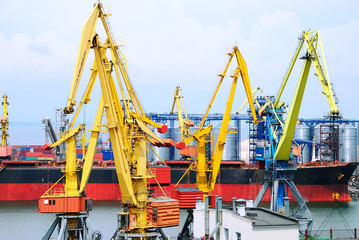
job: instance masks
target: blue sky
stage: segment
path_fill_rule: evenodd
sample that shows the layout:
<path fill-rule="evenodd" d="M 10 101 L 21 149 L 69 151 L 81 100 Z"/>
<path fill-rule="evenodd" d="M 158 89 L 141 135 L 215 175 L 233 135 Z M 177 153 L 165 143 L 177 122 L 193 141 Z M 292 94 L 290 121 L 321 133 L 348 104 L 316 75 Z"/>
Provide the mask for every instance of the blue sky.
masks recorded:
<path fill-rule="evenodd" d="M 121 49 L 127 58 L 129 75 L 146 112 L 170 112 L 175 86 L 181 85 L 187 112 L 192 113 L 204 113 L 218 79 L 217 74 L 222 71 L 228 59 L 226 54 L 236 43 L 247 63 L 252 88 L 260 87 L 269 95 L 276 95 L 298 42 L 297 38 L 303 30 L 320 30 L 330 77 L 339 100 L 339 108 L 345 118 L 359 118 L 357 109 L 359 82 L 358 60 L 359 52 L 359 1 L 351 1 L 217 1 L 207 0 L 189 1 L 148 0 L 150 1 L 102 1 L 105 7 L 109 6 L 113 15 L 110 19 L 113 33 L 124 45 Z M 9 98 L 9 117 L 12 122 L 40 122 L 43 117 L 54 118 L 55 108 L 64 107 L 69 94 L 82 28 L 93 7 L 93 2 L 61 0 L 45 1 L 3 1 L 0 22 L 0 94 L 7 94 Z M 319 83 L 312 70 L 309 78 L 301 110 L 300 117 L 320 117 L 329 109 Z M 88 106 L 81 121 L 92 122 L 100 93 L 98 84 L 93 96 L 93 107 Z M 288 91 L 282 96 L 289 104 L 299 75 L 302 62 L 298 62 L 297 69 L 293 72 Z M 214 106 L 213 112 L 223 112 L 227 96 L 229 81 L 227 81 Z M 234 113 L 245 98 L 243 86 L 239 84 L 233 111 Z M 83 74 L 83 81 L 88 80 L 90 63 Z M 79 89 L 80 97 L 84 89 Z M 102 27 L 98 24 L 99 34 Z M 92 54 L 88 62 L 93 60 Z"/>

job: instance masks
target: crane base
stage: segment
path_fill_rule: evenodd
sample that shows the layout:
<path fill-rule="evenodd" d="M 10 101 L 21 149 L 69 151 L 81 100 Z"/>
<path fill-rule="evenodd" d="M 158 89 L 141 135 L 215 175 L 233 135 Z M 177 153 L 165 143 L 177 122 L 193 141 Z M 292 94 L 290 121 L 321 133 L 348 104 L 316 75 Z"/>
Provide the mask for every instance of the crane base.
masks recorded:
<path fill-rule="evenodd" d="M 91 229 L 92 239 L 101 239 L 101 232 L 94 230 L 92 225 L 88 218 L 90 214 L 86 213 L 79 214 L 56 214 L 56 218 L 42 239 L 43 240 L 48 240 L 54 238 L 53 233 L 57 226 L 58 232 L 57 239 L 87 239 L 87 235 L 89 234 L 89 229 Z"/>

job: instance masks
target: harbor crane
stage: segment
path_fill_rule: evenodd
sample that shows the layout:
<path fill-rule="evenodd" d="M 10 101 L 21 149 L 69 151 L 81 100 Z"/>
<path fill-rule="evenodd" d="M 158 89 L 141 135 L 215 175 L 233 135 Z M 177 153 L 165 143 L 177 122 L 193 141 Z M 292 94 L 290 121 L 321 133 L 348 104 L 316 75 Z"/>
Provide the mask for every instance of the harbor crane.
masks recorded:
<path fill-rule="evenodd" d="M 7 146 L 7 139 L 9 136 L 7 131 L 8 131 L 9 120 L 8 119 L 8 112 L 7 107 L 9 104 L 9 102 L 7 100 L 8 96 L 6 95 L 7 94 L 3 95 L 3 103 L 2 101 L 3 109 L 3 113 L 0 119 L 1 123 L 2 136 L 1 139 L 1 146 Z"/>
<path fill-rule="evenodd" d="M 52 143 L 56 143 L 58 140 L 58 138 L 55 132 L 55 130 L 49 118 L 44 118 L 41 120 L 45 127 L 45 138 L 46 144 L 48 141 L 48 139 L 49 137 Z M 66 148 L 65 143 L 63 143 L 55 147 L 55 153 L 57 156 L 57 160 L 64 161 L 66 158 Z M 61 133 L 60 136 L 62 135 Z"/>
<path fill-rule="evenodd" d="M 3 109 L 2 116 L 0 116 L 0 128 L 2 132 L 1 135 L 0 155 L 0 160 L 5 159 L 3 160 L 10 159 L 11 157 L 12 151 L 12 147 L 10 146 L 8 146 L 8 142 L 7 140 L 9 136 L 8 131 L 9 121 L 8 116 L 8 112 L 7 108 L 9 104 L 8 99 L 7 101 L 8 96 L 6 95 L 7 94 L 3 95 L 3 102 L 2 100 Z"/>
<path fill-rule="evenodd" d="M 310 68 L 313 65 L 322 87 L 323 93 L 326 97 L 330 106 L 330 115 L 334 118 L 339 117 L 339 111 L 336 105 L 335 95 L 330 82 L 325 62 L 319 31 L 314 31 L 310 32 L 304 31 L 301 36 L 300 41 L 287 73 L 284 79 L 276 99 L 265 98 L 262 102 L 257 114 L 262 117 L 265 122 L 264 133 L 256 133 L 257 136 L 262 136 L 262 140 L 258 140 L 255 154 L 261 168 L 266 168 L 265 181 L 257 197 L 254 202 L 254 206 L 257 207 L 267 190 L 271 187 L 271 202 L 270 209 L 284 214 L 289 216 L 289 207 L 288 188 L 290 189 L 299 205 L 298 211 L 293 215 L 300 219 L 303 225 L 310 229 L 312 221 L 312 216 L 306 205 L 306 201 L 302 197 L 300 193 L 293 182 L 295 166 L 289 162 L 291 159 L 291 150 L 293 137 Z M 290 107 L 288 112 L 284 102 L 280 102 L 280 98 L 303 45 L 306 45 L 306 53 L 302 58 L 304 63 Z M 285 120 L 283 114 L 288 114 Z"/>
<path fill-rule="evenodd" d="M 65 176 L 66 176 L 65 193 L 61 197 L 66 207 L 61 209 L 67 219 L 75 214 L 82 214 L 90 209 L 91 201 L 85 197 L 85 189 L 91 171 L 98 135 L 102 127 L 106 128 L 109 133 L 113 151 L 116 171 L 121 193 L 123 211 L 118 214 L 118 227 L 111 239 L 155 239 L 159 234 L 165 237 L 161 227 L 177 226 L 179 222 L 179 214 L 178 201 L 165 197 L 154 198 L 149 196 L 147 185 L 148 179 L 155 177 L 151 171 L 146 160 L 146 144 L 164 147 L 175 146 L 172 140 L 160 139 L 147 125 L 157 128 L 158 132 L 163 133 L 167 132 L 167 126 L 155 123 L 147 117 L 134 90 L 127 74 L 127 66 L 126 59 L 115 43 L 112 34 L 109 29 L 109 23 L 107 19 L 110 15 L 105 13 L 101 4 L 97 2 L 83 29 L 70 95 L 64 113 L 69 114 L 75 112 L 74 118 L 65 136 L 56 143 L 48 147 L 53 148 L 61 141 L 67 141 L 67 152 L 73 155 L 67 157 Z M 74 127 L 75 121 L 83 104 L 89 103 L 92 90 L 98 76 L 102 93 L 84 162 L 81 182 L 78 181 L 79 172 L 75 140 L 85 128 L 81 125 Z M 75 113 L 76 96 L 85 64 L 90 48 L 93 50 L 95 57 L 89 82 L 78 108 Z M 39 210 L 56 211 L 52 207 L 57 204 L 51 197 L 45 195 L 39 199 Z M 104 43 L 100 42 L 99 36 L 96 32 L 96 25 L 99 18 L 104 28 L 107 39 Z M 75 209 L 72 215 L 68 210 L 70 206 L 66 204 L 73 196 L 81 208 Z M 83 217 L 76 216 L 75 224 L 69 225 L 69 219 L 67 223 L 67 229 L 87 220 Z M 106 115 L 106 124 L 101 124 L 102 115 Z M 110 50 L 111 60 L 107 57 L 106 50 Z M 49 201 L 51 206 L 45 206 Z M 116 79 L 119 87 L 116 87 Z M 89 204 L 80 205 L 84 202 Z M 79 238 L 79 233 L 75 237 Z"/>
<path fill-rule="evenodd" d="M 197 132 L 184 140 L 184 146 L 195 140 L 197 148 L 197 156 L 191 164 L 189 168 L 177 183 L 178 184 L 187 173 L 189 169 L 196 171 L 196 187 L 203 192 L 203 197 L 205 202 L 206 196 L 210 196 L 214 189 L 216 181 L 220 168 L 229 123 L 234 99 L 238 78 L 241 77 L 252 114 L 253 120 L 253 124 L 258 124 L 259 121 L 257 117 L 254 105 L 252 92 L 251 88 L 246 64 L 237 46 L 234 46 L 232 52 L 228 53 L 229 59 L 223 73 L 218 75 L 220 79 L 205 114 L 200 123 Z M 205 122 L 215 98 L 225 77 L 230 66 L 231 62 L 235 56 L 237 65 L 237 66 L 232 76 L 232 83 L 221 125 L 215 147 L 213 155 L 209 158 L 206 157 L 206 142 L 212 131 L 212 125 L 204 127 Z M 190 232 L 189 227 L 193 220 L 193 211 L 188 209 L 188 214 L 182 229 L 179 234 L 177 239 L 190 239 Z M 176 147 L 182 145 L 176 143 Z M 178 112 L 182 112 L 179 109 Z"/>
<path fill-rule="evenodd" d="M 174 98 L 171 111 L 170 114 L 173 115 L 175 106 L 176 104 L 180 131 L 182 140 L 183 141 L 184 141 L 191 136 L 190 135 L 189 128 L 194 126 L 194 122 L 189 120 L 186 113 L 185 106 L 183 102 L 183 97 L 181 93 L 181 90 L 179 86 L 177 86 L 175 91 Z M 184 114 L 184 118 L 182 112 L 182 110 Z"/>
<path fill-rule="evenodd" d="M 219 75 L 220 79 L 217 85 L 209 105 L 196 133 L 187 138 L 183 138 L 184 140 L 182 146 L 186 145 L 195 140 L 197 148 L 197 155 L 195 160 L 191 165 L 192 169 L 196 171 L 196 184 L 198 189 L 202 191 L 204 195 L 208 195 L 214 190 L 215 184 L 219 171 L 223 153 L 224 146 L 229 124 L 238 78 L 241 77 L 253 118 L 253 123 L 257 124 L 258 122 L 253 101 L 252 93 L 246 64 L 237 46 L 234 46 L 232 52 L 228 53 L 229 59 L 223 73 Z M 214 150 L 213 156 L 209 159 L 206 156 L 206 144 L 209 135 L 212 130 L 212 125 L 204 127 L 204 124 L 215 99 L 229 68 L 233 58 L 236 58 L 236 68 L 232 77 L 232 83 L 225 110 L 219 133 Z M 181 112 L 179 109 L 177 113 Z"/>

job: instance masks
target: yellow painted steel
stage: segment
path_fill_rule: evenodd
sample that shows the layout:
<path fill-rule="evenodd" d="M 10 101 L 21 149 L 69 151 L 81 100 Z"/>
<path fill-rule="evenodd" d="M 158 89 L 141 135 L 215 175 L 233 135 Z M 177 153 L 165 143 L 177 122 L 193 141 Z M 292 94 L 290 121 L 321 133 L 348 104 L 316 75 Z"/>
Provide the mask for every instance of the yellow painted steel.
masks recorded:
<path fill-rule="evenodd" d="M 220 167 L 226 135 L 227 135 L 229 122 L 233 104 L 234 97 L 238 79 L 241 75 L 242 80 L 250 107 L 254 124 L 258 124 L 258 119 L 256 115 L 250 83 L 246 64 L 237 46 L 235 46 L 232 53 L 228 53 L 230 58 L 223 73 L 219 75 L 220 79 L 210 103 L 197 131 L 194 135 L 184 140 L 185 145 L 194 140 L 196 140 L 197 146 L 197 155 L 196 159 L 197 163 L 193 168 L 197 173 L 196 178 L 197 187 L 205 194 L 209 194 L 213 191 Z M 211 160 L 206 158 L 206 142 L 210 142 L 212 140 L 208 140 L 208 136 L 213 126 L 211 125 L 205 128 L 203 128 L 204 123 L 221 85 L 227 73 L 229 67 L 234 56 L 236 57 L 237 68 L 236 68 L 234 73 L 231 77 L 233 78 L 231 89 L 228 98 L 221 126 L 215 147 L 214 153 Z"/>
<path fill-rule="evenodd" d="M 246 98 L 242 104 L 239 109 L 236 113 L 237 114 L 239 114 L 247 103 L 248 103 L 248 98 Z M 253 90 L 252 93 L 252 99 L 254 99 L 255 93 L 259 90 L 261 89 L 259 88 L 257 88 Z"/>
<path fill-rule="evenodd" d="M 1 128 L 2 132 L 1 141 L 1 146 L 7 146 L 8 130 L 9 121 L 8 118 L 8 112 L 7 107 L 9 104 L 9 102 L 7 100 L 8 96 L 7 95 L 3 95 L 3 101 L 2 103 L 3 107 L 3 111 L 1 119 Z"/>
<path fill-rule="evenodd" d="M 233 80 L 229 96 L 226 105 L 226 107 L 222 122 L 216 144 L 214 153 L 212 158 L 211 169 L 212 167 L 209 177 L 208 188 L 209 191 L 213 191 L 218 174 L 221 162 L 225 140 L 227 134 L 229 121 L 233 103 L 237 82 L 239 76 L 241 76 L 242 80 L 246 93 L 249 104 L 252 114 L 254 124 L 258 124 L 258 120 L 256 115 L 253 101 L 253 97 L 248 76 L 246 64 L 237 46 L 235 46 L 234 51 L 237 61 L 237 68 L 232 76 Z"/>
<path fill-rule="evenodd" d="M 97 20 L 100 12 L 100 7 L 96 5 L 83 28 L 81 39 L 81 42 L 79 50 L 73 78 L 72 85 L 67 105 L 64 109 L 64 113 L 71 113 L 74 111 L 73 107 L 76 103 L 75 99 L 78 88 L 80 81 L 85 65 L 93 37 L 95 35 L 96 27 Z"/>
<path fill-rule="evenodd" d="M 339 111 L 336 105 L 336 100 L 335 100 L 327 69 L 319 31 L 315 31 L 309 32 L 303 31 L 301 39 L 286 75 L 284 79 L 274 104 L 274 109 L 277 109 L 281 106 L 279 101 L 295 63 L 298 58 L 299 53 L 304 43 L 307 47 L 307 51 L 304 57 L 305 61 L 302 70 L 292 102 L 289 111 L 288 116 L 285 122 L 284 129 L 275 154 L 274 159 L 279 160 L 289 160 L 296 122 L 297 121 L 304 92 L 311 64 L 313 65 L 322 87 L 323 93 L 327 98 L 330 108 L 330 115 L 335 117 L 335 116 L 339 115 Z M 321 57 L 320 57 L 318 50 L 318 43 L 320 47 Z M 322 57 L 323 64 L 320 59 Z"/>
<path fill-rule="evenodd" d="M 125 118 L 124 132 L 119 123 L 118 111 L 122 112 L 122 108 L 117 108 L 115 104 L 118 97 L 110 76 L 110 70 L 105 66 L 107 61 L 103 61 L 104 57 L 101 55 L 103 51 L 101 51 L 102 46 L 98 42 L 98 36 L 95 36 L 93 43 L 93 48 L 95 55 L 95 59 L 98 69 L 100 82 L 107 120 L 107 127 L 109 131 L 113 149 L 116 171 L 121 190 L 122 202 L 128 206 L 130 213 L 136 214 L 136 226 L 132 226 L 133 232 L 144 233 L 146 229 L 152 227 L 147 224 L 147 204 L 148 200 L 147 181 L 152 175 L 147 172 L 146 149 L 146 145 L 147 135 L 156 137 L 154 133 L 146 126 L 146 122 L 141 119 L 146 119 L 142 114 L 141 107 L 137 107 L 138 111 L 132 112 L 128 115 L 122 114 Z M 121 75 L 125 73 L 122 64 L 116 64 Z M 124 101 L 123 104 L 133 103 L 132 100 L 139 99 L 134 97 L 129 101 Z M 113 54 L 116 56 L 116 52 Z M 130 109 L 129 105 L 127 109 Z"/>
<path fill-rule="evenodd" d="M 69 98 L 68 103 L 64 110 L 68 113 L 74 112 L 75 99 L 80 81 L 84 63 L 88 54 L 90 47 L 93 49 L 95 56 L 90 80 L 80 105 L 88 103 L 96 77 L 99 77 L 102 95 L 97 114 L 84 164 L 83 172 L 86 176 L 78 191 L 84 193 L 88 177 L 91 170 L 93 157 L 92 151 L 95 147 L 96 140 L 101 126 L 101 118 L 103 114 L 103 108 L 106 115 L 106 128 L 110 135 L 114 157 L 116 171 L 121 191 L 122 202 L 129 209 L 129 213 L 137 215 L 135 224 L 131 224 L 131 233 L 145 233 L 147 228 L 152 228 L 147 223 L 147 206 L 148 200 L 147 183 L 147 179 L 154 176 L 147 170 L 146 151 L 146 143 L 149 138 L 153 138 L 162 143 L 165 143 L 149 129 L 148 124 L 155 128 L 162 128 L 163 126 L 154 122 L 147 117 L 133 88 L 127 73 L 127 65 L 125 56 L 120 52 L 108 27 L 107 16 L 103 11 L 101 4 L 96 4 L 92 13 L 85 25 L 82 35 L 76 67 Z M 107 38 L 107 39 L 102 45 L 99 40 L 99 36 L 95 32 L 97 18 L 101 19 Z M 120 91 L 119 94 L 112 74 L 114 71 Z M 110 51 L 112 60 L 109 60 L 106 56 L 106 50 Z M 71 126 L 73 126 L 79 110 L 77 110 Z M 122 100 L 118 97 L 120 93 Z"/>
<path fill-rule="evenodd" d="M 104 107 L 102 97 L 100 102 L 93 127 L 89 143 L 86 154 L 84 154 L 84 164 L 82 169 L 82 173 L 81 180 L 79 178 L 79 172 L 80 170 L 76 152 L 76 145 L 77 137 L 79 133 L 84 131 L 85 127 L 84 125 L 80 125 L 73 129 L 73 127 L 76 121 L 83 104 L 87 104 L 90 100 L 90 96 L 98 73 L 97 69 L 96 64 L 94 64 L 92 70 L 91 76 L 88 84 L 84 94 L 67 131 L 65 133 L 58 141 L 50 146 L 51 149 L 65 142 L 67 143 L 66 169 L 65 170 L 66 181 L 65 190 L 65 196 L 69 197 L 76 196 L 86 196 L 85 191 L 86 186 L 91 172 L 97 143 L 98 136 L 101 131 L 100 129 L 103 112 Z M 84 138 L 82 138 L 82 142 L 84 143 Z"/>
<path fill-rule="evenodd" d="M 118 119 L 115 106 L 113 101 L 114 97 L 109 82 L 108 76 L 106 73 L 106 69 L 100 49 L 100 45 L 98 45 L 98 35 L 93 40 L 93 47 L 95 55 L 95 60 L 98 68 L 99 76 L 102 92 L 107 120 L 107 127 L 109 131 L 113 150 L 116 169 L 117 174 L 119 182 L 121 187 L 122 201 L 125 203 L 131 203 L 137 206 L 137 201 L 135 197 L 132 185 L 130 168 L 129 170 L 127 155 L 126 157 L 125 153 L 124 144 L 123 142 L 125 138 L 122 134 L 122 132 L 119 127 Z"/>
<path fill-rule="evenodd" d="M 65 193 L 64 193 L 66 197 L 79 196 L 81 195 L 79 191 L 79 177 L 78 173 L 80 169 L 79 168 L 79 164 L 77 160 L 76 149 L 76 140 L 79 134 L 85 130 L 85 126 L 82 124 L 68 132 L 60 139 L 49 147 L 54 148 L 59 145 L 65 142 L 67 146 L 66 155 L 66 166 L 65 173 L 66 177 L 65 186 Z"/>
<path fill-rule="evenodd" d="M 311 64 L 310 59 L 306 59 L 301 74 L 300 79 L 297 85 L 295 93 L 290 108 L 287 119 L 286 119 L 283 131 L 283 135 L 281 137 L 275 154 L 274 159 L 279 160 L 289 160 L 291 151 L 292 143 L 293 135 L 294 137 L 295 128 L 298 117 L 303 96 Z"/>
<path fill-rule="evenodd" d="M 92 167 L 97 140 L 102 127 L 106 128 L 110 135 L 114 157 L 116 171 L 121 191 L 122 201 L 125 207 L 125 214 L 131 214 L 131 221 L 133 215 L 136 215 L 135 223 L 131 222 L 130 227 L 130 233 L 146 233 L 147 229 L 154 226 L 147 224 L 147 207 L 149 201 L 147 187 L 148 178 L 152 178 L 153 174 L 149 171 L 146 159 L 146 142 L 151 138 L 155 138 L 159 143 L 165 143 L 151 131 L 148 125 L 163 130 L 163 125 L 155 123 L 146 116 L 144 111 L 128 77 L 126 59 L 115 44 L 108 26 L 107 16 L 103 11 L 102 6 L 99 2 L 94 8 L 83 29 L 73 80 L 67 106 L 63 109 L 65 113 L 74 113 L 75 101 L 83 70 L 90 48 L 94 50 L 95 58 L 90 78 L 85 92 L 73 118 L 69 129 L 63 137 L 50 147 L 55 147 L 63 142 L 67 143 L 66 181 L 65 190 L 66 196 L 72 196 L 77 195 L 84 196 L 86 187 Z M 78 134 L 84 129 L 83 125 L 73 128 L 82 106 L 90 101 L 90 97 L 97 75 L 99 78 L 102 95 L 98 108 L 87 151 L 84 156 L 81 183 L 78 176 L 79 166 L 76 157 L 76 142 Z M 98 18 L 100 18 L 107 36 L 107 40 L 101 44 L 95 31 Z M 120 100 L 112 73 L 115 73 L 122 100 Z M 106 116 L 106 125 L 100 125 L 104 111 Z M 112 60 L 107 59 L 106 50 L 110 51 Z"/>
<path fill-rule="evenodd" d="M 332 85 L 330 81 L 325 59 L 324 52 L 319 31 L 303 31 L 302 36 L 293 58 L 292 59 L 290 66 L 287 72 L 275 101 L 274 105 L 277 109 L 280 99 L 280 98 L 288 80 L 300 52 L 302 48 L 304 43 L 305 43 L 307 49 L 307 53 L 310 57 L 309 59 L 313 66 L 315 70 L 323 90 L 323 93 L 326 97 L 330 107 L 330 115 L 334 116 L 339 114 L 339 110 L 336 105 L 337 102 L 334 96 Z M 319 43 L 320 53 L 318 47 Z"/>
<path fill-rule="evenodd" d="M 252 91 L 251 88 L 248 73 L 246 64 L 237 46 L 236 47 L 235 45 L 234 50 L 236 56 L 237 62 L 238 68 L 237 66 L 236 72 L 240 74 L 242 79 L 242 83 L 243 83 L 246 94 L 249 104 L 254 124 L 258 124 L 259 121 L 258 120 L 255 110 L 253 99 L 251 92 Z M 236 75 L 233 76 L 236 77 Z"/>
<path fill-rule="evenodd" d="M 86 88 L 79 105 L 77 108 L 73 118 L 70 124 L 69 129 L 72 129 L 76 121 L 79 114 L 82 109 L 83 104 L 87 104 L 90 102 L 90 98 L 93 88 L 95 81 L 98 75 L 98 71 L 97 68 L 95 60 L 91 69 L 91 73 L 89 81 Z M 75 97 L 77 92 L 77 90 L 76 88 L 76 92 L 72 87 L 71 89 L 73 97 Z M 72 84 L 77 86 L 78 89 L 78 84 L 80 83 L 80 79 L 77 80 L 77 84 Z M 103 49 L 104 53 L 106 52 L 107 48 L 104 47 Z M 103 54 L 105 58 L 104 61 L 107 61 L 106 55 L 104 54 Z"/>
<path fill-rule="evenodd" d="M 50 192 L 52 188 L 58 184 L 66 175 L 65 173 L 61 178 L 50 187 L 40 198 L 45 197 L 46 196 L 48 192 Z"/>
<path fill-rule="evenodd" d="M 199 131 L 201 130 L 205 122 L 209 112 L 211 108 L 222 83 L 224 78 L 225 78 L 229 67 L 234 56 L 236 56 L 237 64 L 238 65 L 237 69 L 239 69 L 239 73 L 241 74 L 242 80 L 245 90 L 251 111 L 254 123 L 257 124 L 258 120 L 255 111 L 252 94 L 251 91 L 247 68 L 246 64 L 237 46 L 233 47 L 233 52 L 226 54 L 230 57 L 223 73 L 218 75 L 220 77 L 220 81 L 218 83 L 209 105 L 203 117 L 198 130 Z"/>
<path fill-rule="evenodd" d="M 318 77 L 323 90 L 323 93 L 326 97 L 328 101 L 330 108 L 330 115 L 339 115 L 339 110 L 336 105 L 337 101 L 334 98 L 334 96 L 331 82 L 330 81 L 325 59 L 324 52 L 319 31 L 313 31 L 311 32 L 303 32 L 304 41 L 307 47 L 308 53 L 311 54 L 312 63 Z M 323 62 L 320 61 L 320 55 L 318 49 L 318 43 L 320 48 L 321 58 Z M 314 36 L 310 35 L 314 34 Z"/>
<path fill-rule="evenodd" d="M 181 90 L 179 86 L 177 86 L 175 91 L 174 98 L 171 111 L 170 113 L 172 116 L 174 109 L 174 108 L 176 104 L 180 131 L 182 140 L 183 141 L 190 137 L 189 130 L 189 126 L 191 122 L 188 118 L 186 113 L 185 106 L 183 102 L 183 97 L 181 94 Z M 182 112 L 182 110 L 184 114 L 184 118 Z"/>
<path fill-rule="evenodd" d="M 95 121 L 91 130 L 90 129 L 91 133 L 90 139 L 84 159 L 84 162 L 82 171 L 82 175 L 80 185 L 79 192 L 84 195 L 85 193 L 85 189 L 87 185 L 90 175 L 92 168 L 94 157 L 94 156 L 96 149 L 98 137 L 101 130 L 100 130 L 102 118 L 103 117 L 104 103 L 103 98 L 101 97 L 96 116 Z"/>
<path fill-rule="evenodd" d="M 278 104 L 280 100 L 282 94 L 284 90 L 290 75 L 292 71 L 301 49 L 303 45 L 304 41 L 305 40 L 301 39 L 295 53 L 293 58 L 292 59 L 290 66 L 282 83 L 280 89 L 278 93 L 275 101 L 274 106 L 277 110 L 278 107 Z"/>

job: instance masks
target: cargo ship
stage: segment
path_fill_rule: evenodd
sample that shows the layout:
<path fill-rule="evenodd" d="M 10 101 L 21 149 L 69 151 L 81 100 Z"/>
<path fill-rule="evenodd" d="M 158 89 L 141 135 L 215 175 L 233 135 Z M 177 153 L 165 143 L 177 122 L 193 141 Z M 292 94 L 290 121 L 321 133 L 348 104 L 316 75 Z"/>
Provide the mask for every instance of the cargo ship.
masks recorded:
<path fill-rule="evenodd" d="M 0 170 L 0 201 L 13 201 L 36 200 L 64 175 L 62 169 L 65 163 L 57 162 L 55 155 L 38 152 L 30 152 L 30 150 L 21 150 L 26 152 L 24 157 L 17 156 L 8 160 L 2 160 Z M 340 193 L 339 201 L 351 201 L 348 191 L 348 182 L 359 162 L 321 164 L 317 162 L 313 165 L 297 166 L 294 178 L 295 183 L 305 200 L 312 201 L 332 201 L 333 193 Z M 242 161 L 223 161 L 213 194 L 222 196 L 224 201 L 231 201 L 233 197 L 248 199 L 255 199 L 263 183 L 265 170 L 254 166 L 247 165 Z M 149 188 L 153 196 L 165 194 L 172 197 L 177 188 L 195 188 L 196 172 L 188 171 L 185 176 L 181 178 L 188 168 L 190 161 L 186 160 L 171 160 L 159 165 L 152 165 L 150 169 L 162 187 L 159 187 L 154 179 L 149 179 Z M 109 152 L 98 150 L 95 156 L 95 161 L 86 190 L 87 196 L 95 200 L 119 200 L 121 196 L 113 160 L 107 160 Z M 270 201 L 270 196 L 268 192 L 263 201 Z M 33 150 L 40 147 L 31 146 Z M 60 181 L 59 188 L 64 184 Z"/>

